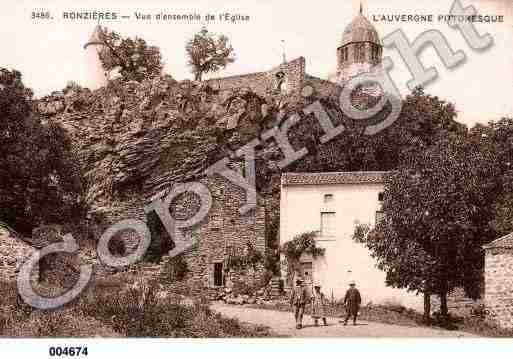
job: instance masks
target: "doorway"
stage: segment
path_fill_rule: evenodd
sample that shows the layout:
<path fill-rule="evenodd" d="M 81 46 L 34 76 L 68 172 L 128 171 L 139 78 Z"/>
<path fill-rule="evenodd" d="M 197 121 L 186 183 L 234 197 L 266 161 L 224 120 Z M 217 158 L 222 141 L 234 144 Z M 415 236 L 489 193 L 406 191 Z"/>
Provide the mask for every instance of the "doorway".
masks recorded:
<path fill-rule="evenodd" d="M 216 262 L 218 263 L 214 263 L 214 286 L 223 286 L 224 284 L 223 267 L 223 263 L 221 262 Z"/>

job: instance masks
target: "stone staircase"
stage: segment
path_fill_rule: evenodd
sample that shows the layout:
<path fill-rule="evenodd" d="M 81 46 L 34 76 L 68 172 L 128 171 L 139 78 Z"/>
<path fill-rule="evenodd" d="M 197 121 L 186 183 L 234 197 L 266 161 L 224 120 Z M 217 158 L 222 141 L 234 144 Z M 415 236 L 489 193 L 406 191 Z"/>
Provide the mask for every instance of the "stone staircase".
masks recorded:
<path fill-rule="evenodd" d="M 271 279 L 269 284 L 270 288 L 270 294 L 271 298 L 275 298 L 280 296 L 284 294 L 283 288 L 283 284 L 281 278 L 276 276 Z"/>

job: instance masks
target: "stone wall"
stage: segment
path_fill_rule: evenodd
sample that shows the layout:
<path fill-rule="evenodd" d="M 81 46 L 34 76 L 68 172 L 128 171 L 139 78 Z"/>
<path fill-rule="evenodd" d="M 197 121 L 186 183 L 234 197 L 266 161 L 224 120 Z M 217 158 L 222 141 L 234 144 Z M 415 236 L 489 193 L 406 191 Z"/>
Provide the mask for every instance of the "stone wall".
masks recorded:
<path fill-rule="evenodd" d="M 489 313 L 491 319 L 495 320 L 502 328 L 513 328 L 513 248 L 490 247 L 486 248 L 485 262 L 485 306 Z"/>
<path fill-rule="evenodd" d="M 300 57 L 291 61 L 282 64 L 268 71 L 247 74 L 227 77 L 210 79 L 205 81 L 207 84 L 215 89 L 224 90 L 231 90 L 235 88 L 248 88 L 257 94 L 262 97 L 275 95 L 283 92 L 294 97 L 299 97 L 305 78 L 305 61 L 304 57 Z M 279 73 L 284 73 L 283 81 L 284 85 L 280 88 L 280 82 Z"/>

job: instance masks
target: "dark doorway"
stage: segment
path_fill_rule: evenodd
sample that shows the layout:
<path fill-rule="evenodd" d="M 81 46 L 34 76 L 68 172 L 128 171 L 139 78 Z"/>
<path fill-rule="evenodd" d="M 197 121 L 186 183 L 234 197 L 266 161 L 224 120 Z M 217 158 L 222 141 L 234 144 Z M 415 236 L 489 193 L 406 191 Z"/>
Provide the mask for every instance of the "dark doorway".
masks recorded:
<path fill-rule="evenodd" d="M 222 286 L 224 285 L 223 280 L 223 263 L 221 262 L 217 263 L 214 263 L 214 286 Z"/>

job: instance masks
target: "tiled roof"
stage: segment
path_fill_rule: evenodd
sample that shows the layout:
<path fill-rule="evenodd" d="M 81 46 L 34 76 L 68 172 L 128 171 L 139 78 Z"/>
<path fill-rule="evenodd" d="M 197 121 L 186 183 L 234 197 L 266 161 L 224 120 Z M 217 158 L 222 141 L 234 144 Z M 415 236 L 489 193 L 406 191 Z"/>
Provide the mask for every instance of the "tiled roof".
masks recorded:
<path fill-rule="evenodd" d="M 360 13 L 345 29 L 341 41 L 340 46 L 344 46 L 350 43 L 359 42 L 369 42 L 377 44 L 381 44 L 380 43 L 379 35 L 374 27 L 367 18 Z"/>
<path fill-rule="evenodd" d="M 513 232 L 497 239 L 494 241 L 483 246 L 484 249 L 497 248 L 513 248 Z"/>
<path fill-rule="evenodd" d="M 282 186 L 301 185 L 339 184 L 349 184 L 372 183 L 384 183 L 384 176 L 389 172 L 375 171 L 362 171 L 360 172 L 333 172 L 311 173 L 283 173 L 281 179 Z"/>

